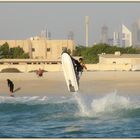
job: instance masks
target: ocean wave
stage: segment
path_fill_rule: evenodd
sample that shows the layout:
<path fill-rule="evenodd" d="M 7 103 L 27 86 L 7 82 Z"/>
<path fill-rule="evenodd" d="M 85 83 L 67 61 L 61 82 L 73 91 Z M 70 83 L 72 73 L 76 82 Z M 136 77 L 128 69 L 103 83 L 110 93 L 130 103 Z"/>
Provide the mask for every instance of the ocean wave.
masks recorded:
<path fill-rule="evenodd" d="M 84 97 L 81 93 L 75 93 L 68 97 L 68 96 L 53 97 L 41 96 L 32 96 L 14 97 L 16 98 L 4 96 L 0 96 L 0 106 L 2 110 L 3 103 L 4 104 L 8 104 L 8 107 L 14 105 L 15 105 L 20 108 L 22 104 L 25 105 L 31 105 L 29 106 L 35 105 L 39 105 L 37 106 L 43 105 L 47 105 L 47 110 L 52 110 L 52 112 L 56 112 L 58 110 L 61 112 L 72 113 L 70 114 L 75 114 L 75 116 L 84 117 L 92 117 L 90 118 L 105 116 L 105 115 L 110 116 L 121 116 L 125 117 L 130 116 L 140 116 L 140 105 L 138 100 L 134 100 L 134 102 L 131 98 L 127 97 L 118 95 L 117 91 L 115 91 L 113 92 L 108 94 L 101 97 L 98 96 L 98 98 L 90 98 L 90 103 L 87 99 L 86 101 Z M 46 106 L 42 107 L 42 106 L 39 108 L 46 108 Z"/>
<path fill-rule="evenodd" d="M 140 113 L 137 112 L 140 111 L 140 104 L 138 104 L 138 101 L 134 101 L 128 97 L 121 96 L 117 94 L 117 90 L 115 90 L 115 91 L 97 99 L 92 99 L 91 103 L 85 100 L 84 99 L 80 93 L 76 93 L 74 96 L 75 99 L 79 108 L 79 112 L 77 113 L 79 116 L 90 117 L 96 117 L 108 115 L 109 116 L 125 116 L 126 115 L 130 116 L 130 113 L 131 114 L 140 115 Z M 134 115 L 131 115 L 132 116 Z"/>
<path fill-rule="evenodd" d="M 15 97 L 5 96 L 0 96 L 0 104 L 5 104 L 3 103 L 10 104 L 20 104 L 35 105 L 50 104 L 66 104 L 64 103 L 68 104 L 66 103 L 71 104 L 73 104 L 74 100 L 73 98 L 69 97 L 62 96 L 58 97 L 53 96 L 55 97 L 41 96 L 19 96 Z"/>
<path fill-rule="evenodd" d="M 9 104 L 26 104 L 30 105 L 39 104 L 46 104 L 48 100 L 48 97 L 46 96 L 41 97 L 39 96 L 28 96 L 18 97 L 14 97 L 0 96 L 0 104 L 6 103 Z"/>

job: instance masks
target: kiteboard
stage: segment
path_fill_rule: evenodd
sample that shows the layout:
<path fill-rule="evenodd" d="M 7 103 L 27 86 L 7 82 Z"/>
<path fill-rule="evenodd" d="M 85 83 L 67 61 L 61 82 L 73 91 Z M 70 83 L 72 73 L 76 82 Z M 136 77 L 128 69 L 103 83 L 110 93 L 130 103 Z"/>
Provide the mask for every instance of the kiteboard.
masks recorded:
<path fill-rule="evenodd" d="M 75 71 L 73 63 L 71 57 L 68 53 L 63 52 L 61 57 L 62 67 L 66 83 L 68 90 L 68 91 L 73 92 L 79 91 L 77 90 L 79 89 L 77 80 Z"/>
<path fill-rule="evenodd" d="M 17 88 L 12 92 L 14 93 L 22 89 L 19 87 Z"/>

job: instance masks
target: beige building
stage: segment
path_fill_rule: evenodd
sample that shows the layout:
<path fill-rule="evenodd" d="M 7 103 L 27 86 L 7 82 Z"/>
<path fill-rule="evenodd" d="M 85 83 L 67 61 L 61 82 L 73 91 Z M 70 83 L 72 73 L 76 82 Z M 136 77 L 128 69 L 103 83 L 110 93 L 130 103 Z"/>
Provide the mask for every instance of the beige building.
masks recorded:
<path fill-rule="evenodd" d="M 120 54 L 120 52 L 116 52 L 115 54 L 100 54 L 99 57 L 99 63 L 97 64 L 86 64 L 87 69 L 91 71 L 136 71 L 140 70 L 140 54 Z M 36 70 L 40 68 L 46 71 L 62 71 L 61 60 L 60 58 L 56 60 L 40 59 L 0 59 L 0 71 L 4 70 L 2 69 L 12 68 L 16 68 L 22 72 L 28 72 Z M 76 59 L 78 59 L 77 57 Z"/>
<path fill-rule="evenodd" d="M 99 57 L 99 64 L 102 65 L 110 66 L 111 67 L 107 69 L 122 70 L 130 70 L 134 71 L 136 70 L 140 70 L 140 54 L 122 54 L 119 52 L 115 52 L 115 54 L 100 54 Z"/>
<path fill-rule="evenodd" d="M 25 52 L 29 52 L 30 56 L 30 59 L 0 59 L 0 72 L 4 69 L 11 68 L 16 68 L 22 72 L 28 72 L 36 70 L 40 68 L 45 70 L 48 71 L 62 71 L 61 62 L 61 54 L 63 49 L 66 48 L 72 51 L 76 48 L 75 47 L 74 41 L 70 40 L 48 40 L 41 38 L 32 38 L 28 40 L 2 40 L 0 41 L 0 45 L 4 44 L 6 42 L 10 45 L 8 46 L 14 47 L 19 46 L 23 48 Z M 88 70 L 93 71 L 135 71 L 140 70 L 140 54 L 120 54 L 120 52 L 115 52 L 115 54 L 107 54 L 103 53 L 99 55 L 99 63 L 97 64 L 86 64 Z"/>
<path fill-rule="evenodd" d="M 115 54 L 100 54 L 99 57 L 99 63 L 102 64 L 125 64 L 125 65 L 129 64 L 133 65 L 136 64 L 140 64 L 140 54 L 120 54 L 120 52 L 115 52 Z"/>
<path fill-rule="evenodd" d="M 64 49 L 66 48 L 72 52 L 75 48 L 75 44 L 73 40 L 49 40 L 45 38 L 36 37 L 32 37 L 32 38 L 25 40 L 0 40 L 0 45 L 3 45 L 6 41 L 9 45 L 10 48 L 19 46 L 26 52 L 29 53 L 30 59 L 43 59 L 52 60 L 56 60 L 60 57 L 63 50 Z"/>
<path fill-rule="evenodd" d="M 61 64 L 61 63 L 60 59 L 56 61 L 54 60 L 53 62 L 51 59 L 51 61 L 44 59 L 0 59 L 0 71 L 1 71 L 5 69 L 13 69 L 13 68 L 17 69 L 21 72 L 28 72 L 38 70 L 40 68 L 46 71 L 62 71 Z"/>

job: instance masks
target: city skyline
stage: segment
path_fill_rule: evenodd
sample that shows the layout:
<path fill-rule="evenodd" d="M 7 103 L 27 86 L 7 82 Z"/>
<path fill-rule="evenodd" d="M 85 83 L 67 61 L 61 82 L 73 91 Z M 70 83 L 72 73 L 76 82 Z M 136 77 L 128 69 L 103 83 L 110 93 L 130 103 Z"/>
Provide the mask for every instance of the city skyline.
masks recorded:
<path fill-rule="evenodd" d="M 99 2 L 101 3 L 93 2 L 52 2 L 54 3 L 48 2 L 41 2 L 43 3 L 37 2 L 38 3 L 32 2 L 28 3 L 26 2 L 22 3 L 16 2 L 12 3 L 8 2 L 9 3 L 0 3 L 0 16 L 1 20 L 0 27 L 0 39 L 26 39 L 35 36 L 40 35 L 41 31 L 46 28 L 51 34 L 51 39 L 67 39 L 70 32 L 73 33 L 73 37 L 77 44 L 84 45 L 86 44 L 85 21 L 85 16 L 89 16 L 89 46 L 91 46 L 95 43 L 98 43 L 101 39 L 101 29 L 104 24 L 108 27 L 108 35 L 110 39 L 113 35 L 113 32 L 118 30 L 119 27 L 123 24 L 127 26 L 131 31 L 132 25 L 135 21 L 139 19 L 140 7 L 139 9 L 140 4 L 139 2 L 131 3 L 133 2 L 128 3 L 124 2 L 123 3 L 119 2 L 114 3 L 108 2 Z"/>

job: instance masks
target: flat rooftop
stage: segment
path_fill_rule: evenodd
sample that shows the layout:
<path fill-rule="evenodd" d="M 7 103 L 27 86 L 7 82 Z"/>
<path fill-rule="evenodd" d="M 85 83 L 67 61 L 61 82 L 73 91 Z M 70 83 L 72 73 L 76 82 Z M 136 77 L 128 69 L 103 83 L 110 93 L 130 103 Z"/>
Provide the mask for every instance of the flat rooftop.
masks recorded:
<path fill-rule="evenodd" d="M 122 54 L 118 55 L 112 54 L 99 54 L 100 57 L 109 58 L 140 58 L 140 54 Z"/>

